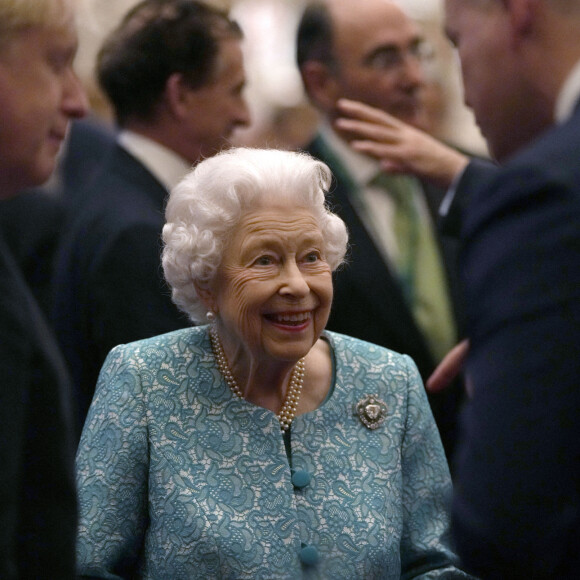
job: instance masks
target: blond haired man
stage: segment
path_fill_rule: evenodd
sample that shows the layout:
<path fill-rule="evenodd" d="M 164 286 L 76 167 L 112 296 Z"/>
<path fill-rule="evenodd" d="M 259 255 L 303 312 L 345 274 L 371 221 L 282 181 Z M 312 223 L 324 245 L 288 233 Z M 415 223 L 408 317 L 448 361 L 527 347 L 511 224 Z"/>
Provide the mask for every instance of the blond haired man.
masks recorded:
<path fill-rule="evenodd" d="M 74 547 L 76 524 L 76 500 L 73 475 L 74 452 L 70 421 L 67 372 L 49 329 L 0 233 L 0 465 L 0 577 L 4 579 L 21 578 L 54 578 L 65 579 L 74 577 Z M 84 115 L 87 108 L 86 98 L 71 66 L 77 47 L 73 3 L 69 0 L 0 0 L 0 173 L 0 200 L 11 198 L 27 187 L 42 184 L 53 171 L 59 149 L 65 137 L 69 120 Z"/>

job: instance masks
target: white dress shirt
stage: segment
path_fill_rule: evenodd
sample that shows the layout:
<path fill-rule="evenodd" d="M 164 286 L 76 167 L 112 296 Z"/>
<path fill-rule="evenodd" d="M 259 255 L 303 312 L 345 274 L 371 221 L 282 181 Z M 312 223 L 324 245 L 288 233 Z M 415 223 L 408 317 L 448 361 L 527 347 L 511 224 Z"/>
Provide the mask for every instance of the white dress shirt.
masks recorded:
<path fill-rule="evenodd" d="M 191 165 L 187 161 L 170 149 L 158 143 L 147 137 L 128 130 L 123 130 L 119 132 L 118 141 L 121 146 L 144 165 L 166 188 L 168 192 L 190 171 Z"/>

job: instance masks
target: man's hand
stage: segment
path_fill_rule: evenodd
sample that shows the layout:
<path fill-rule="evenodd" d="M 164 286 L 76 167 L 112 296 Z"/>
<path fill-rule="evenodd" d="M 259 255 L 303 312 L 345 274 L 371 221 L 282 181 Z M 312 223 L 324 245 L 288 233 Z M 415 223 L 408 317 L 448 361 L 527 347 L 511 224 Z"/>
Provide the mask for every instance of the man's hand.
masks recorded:
<path fill-rule="evenodd" d="M 454 179 L 465 167 L 470 160 L 467 156 L 444 144 L 423 131 L 405 123 L 380 110 L 361 103 L 340 98 L 336 106 L 344 116 L 335 120 L 335 127 L 350 143 L 353 149 L 372 156 L 379 160 L 387 173 L 410 174 L 444 188 L 448 188 Z"/>
<path fill-rule="evenodd" d="M 426 387 L 429 392 L 434 393 L 440 392 L 450 385 L 453 380 L 458 376 L 462 369 L 469 350 L 469 341 L 465 339 L 457 345 L 447 354 L 428 379 L 426 383 Z M 466 382 L 466 389 L 469 396 L 473 395 L 467 381 Z"/>

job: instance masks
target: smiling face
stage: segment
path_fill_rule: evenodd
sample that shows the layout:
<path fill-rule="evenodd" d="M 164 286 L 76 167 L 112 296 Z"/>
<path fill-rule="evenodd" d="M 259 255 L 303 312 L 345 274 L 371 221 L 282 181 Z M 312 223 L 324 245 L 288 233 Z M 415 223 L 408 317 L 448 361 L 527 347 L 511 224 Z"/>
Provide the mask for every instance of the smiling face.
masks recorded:
<path fill-rule="evenodd" d="M 328 320 L 332 299 L 332 285 L 331 270 L 325 259 L 324 250 L 325 245 L 319 226 L 308 209 L 283 206 L 269 206 L 262 209 L 245 213 L 229 241 L 206 303 L 218 314 L 219 331 L 227 353 L 235 353 L 233 358 L 269 362 L 294 362 L 306 355 L 319 338 Z"/>
<path fill-rule="evenodd" d="M 0 196 L 8 197 L 17 193 L 22 188 L 42 183 L 49 177 L 55 166 L 57 154 L 65 137 L 69 120 L 83 116 L 88 108 L 86 98 L 72 67 L 77 45 L 77 38 L 72 14 L 64 19 L 61 25 L 44 28 L 38 26 L 19 32 L 0 49 L 0 149 L 2 153 L 0 161 Z"/>

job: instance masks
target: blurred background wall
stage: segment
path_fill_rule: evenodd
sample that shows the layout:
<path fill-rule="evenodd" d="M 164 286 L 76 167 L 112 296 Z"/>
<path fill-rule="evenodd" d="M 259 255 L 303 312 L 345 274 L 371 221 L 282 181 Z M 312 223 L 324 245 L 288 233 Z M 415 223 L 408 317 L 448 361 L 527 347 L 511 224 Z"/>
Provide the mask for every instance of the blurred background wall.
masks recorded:
<path fill-rule="evenodd" d="M 295 63 L 295 33 L 300 14 L 308 0 L 206 0 L 213 4 L 229 10 L 244 31 L 246 65 L 248 81 L 247 96 L 252 113 L 253 122 L 251 127 L 236 135 L 237 143 L 294 148 L 307 142 L 316 127 L 317 114 L 307 103 Z M 442 0 L 397 0 L 420 25 L 435 49 L 435 57 L 428 67 L 429 84 L 427 94 L 432 122 L 432 133 L 441 139 L 476 153 L 485 154 L 485 144 L 469 110 L 463 104 L 462 88 L 457 61 L 453 50 L 443 34 L 443 11 Z M 138 0 L 79 0 L 80 47 L 76 65 L 80 76 L 89 93 L 95 114 L 110 118 L 108 105 L 98 89 L 93 74 L 95 58 L 101 39 Z"/>

